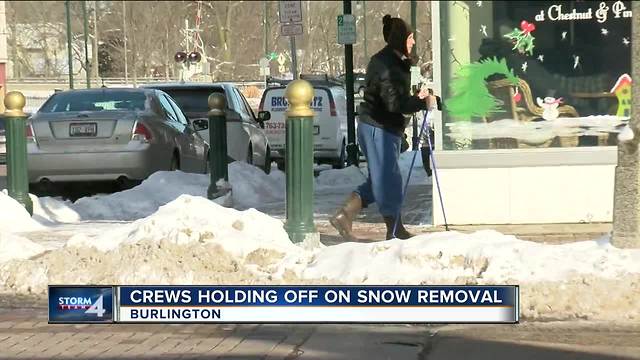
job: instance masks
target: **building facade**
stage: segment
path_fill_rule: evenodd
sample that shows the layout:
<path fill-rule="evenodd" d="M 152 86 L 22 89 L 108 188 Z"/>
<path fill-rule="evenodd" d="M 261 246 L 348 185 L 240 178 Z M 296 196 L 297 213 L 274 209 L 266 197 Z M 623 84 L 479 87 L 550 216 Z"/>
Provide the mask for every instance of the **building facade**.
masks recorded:
<path fill-rule="evenodd" d="M 445 108 L 435 121 L 437 158 L 443 199 L 448 222 L 458 224 L 612 222 L 614 172 L 617 161 L 617 135 L 629 120 L 631 87 L 631 1 L 446 1 L 432 3 L 434 59 L 434 80 L 445 101 Z M 443 224 L 438 197 L 434 196 L 434 224 Z"/>

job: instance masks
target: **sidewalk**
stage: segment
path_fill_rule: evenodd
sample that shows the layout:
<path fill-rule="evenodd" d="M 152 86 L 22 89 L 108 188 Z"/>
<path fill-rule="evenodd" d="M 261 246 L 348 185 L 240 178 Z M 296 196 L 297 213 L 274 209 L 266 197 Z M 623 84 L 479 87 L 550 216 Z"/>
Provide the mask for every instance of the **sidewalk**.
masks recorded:
<path fill-rule="evenodd" d="M 469 359 L 471 353 L 474 359 L 547 359 L 554 360 L 585 359 L 589 360 L 640 359 L 640 323 L 553 322 L 549 323 L 534 322 L 511 325 L 258 325 L 253 324 L 239 325 L 202 324 L 196 325 L 137 325 L 129 324 L 107 325 L 47 325 L 46 308 L 10 309 L 0 309 L 0 359 L 59 359 L 63 360 L 108 359 L 269 359 L 300 360 L 341 359 L 394 360 L 398 359 L 443 360 Z"/>
<path fill-rule="evenodd" d="M 23 309 L 12 311 L 0 309 L 0 359 L 131 359 L 285 359 L 416 359 L 422 347 L 425 326 L 384 325 L 380 326 L 354 325 L 221 325 L 214 324 L 200 325 L 48 325 L 45 309 Z"/>

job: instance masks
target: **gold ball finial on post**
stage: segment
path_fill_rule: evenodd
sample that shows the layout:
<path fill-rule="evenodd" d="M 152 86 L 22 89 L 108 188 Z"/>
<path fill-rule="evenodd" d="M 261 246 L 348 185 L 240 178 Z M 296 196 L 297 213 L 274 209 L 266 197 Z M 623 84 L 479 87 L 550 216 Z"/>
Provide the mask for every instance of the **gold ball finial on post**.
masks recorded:
<path fill-rule="evenodd" d="M 224 94 L 220 93 L 212 93 L 208 98 L 209 114 L 215 116 L 221 116 L 225 114 L 226 100 Z"/>
<path fill-rule="evenodd" d="M 5 112 L 5 116 L 10 117 L 21 117 L 27 115 L 23 111 L 26 101 L 24 95 L 20 92 L 16 91 L 12 91 L 7 93 L 4 100 Z"/>
<path fill-rule="evenodd" d="M 314 88 L 308 81 L 302 80 L 295 80 L 288 84 L 285 95 L 289 104 L 288 109 L 286 113 L 287 117 L 311 117 L 315 115 L 311 108 L 310 104 L 314 96 Z"/>

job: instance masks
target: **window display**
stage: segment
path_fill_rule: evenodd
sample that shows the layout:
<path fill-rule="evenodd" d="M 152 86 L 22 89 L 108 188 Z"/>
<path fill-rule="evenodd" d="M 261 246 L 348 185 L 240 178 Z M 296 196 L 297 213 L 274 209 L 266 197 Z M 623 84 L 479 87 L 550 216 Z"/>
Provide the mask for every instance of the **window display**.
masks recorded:
<path fill-rule="evenodd" d="M 445 101 L 443 116 L 443 150 L 507 149 L 617 145 L 618 133 L 629 120 L 631 105 L 631 6 L 631 1 L 449 1 L 440 3 L 442 87 Z"/>

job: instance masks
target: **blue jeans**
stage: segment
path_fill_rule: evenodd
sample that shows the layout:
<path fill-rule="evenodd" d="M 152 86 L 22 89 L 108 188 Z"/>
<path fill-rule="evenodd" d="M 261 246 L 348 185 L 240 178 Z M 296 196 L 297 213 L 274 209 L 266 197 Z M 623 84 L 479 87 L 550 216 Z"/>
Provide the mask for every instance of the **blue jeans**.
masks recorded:
<path fill-rule="evenodd" d="M 384 129 L 360 122 L 357 131 L 359 146 L 367 161 L 369 175 L 367 180 L 356 189 L 365 206 L 372 203 L 377 203 L 381 215 L 385 217 L 395 217 L 400 213 L 402 198 L 402 177 L 398 163 L 401 144 L 401 137 Z"/>

